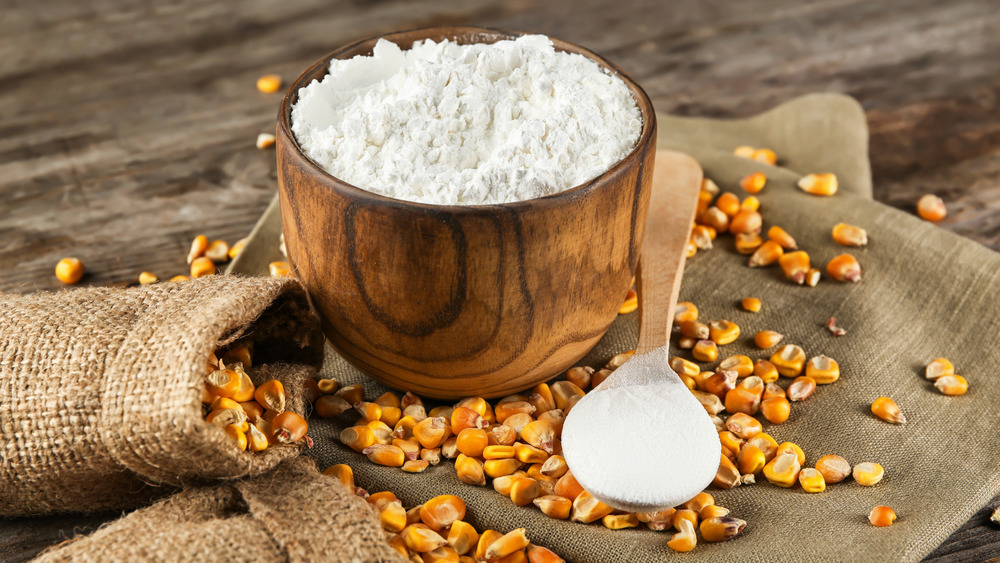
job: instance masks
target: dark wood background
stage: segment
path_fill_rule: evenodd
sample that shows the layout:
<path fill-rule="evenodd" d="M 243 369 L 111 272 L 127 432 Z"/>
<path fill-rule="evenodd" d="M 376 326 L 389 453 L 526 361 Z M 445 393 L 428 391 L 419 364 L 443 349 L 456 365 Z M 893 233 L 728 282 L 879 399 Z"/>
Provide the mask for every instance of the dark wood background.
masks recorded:
<path fill-rule="evenodd" d="M 273 130 L 279 95 L 257 93 L 253 82 L 262 73 L 277 72 L 288 80 L 329 51 L 352 40 L 387 31 L 432 24 L 472 24 L 537 31 L 581 44 L 615 61 L 643 85 L 659 111 L 688 115 L 747 116 L 808 91 L 837 91 L 856 96 L 866 108 L 871 132 L 871 153 L 876 199 L 910 211 L 921 193 L 936 192 L 948 202 L 950 217 L 941 225 L 1000 251 L 1000 6 L 992 0 L 828 0 L 817 2 L 749 0 L 622 1 L 442 0 L 267 1 L 17 0 L 5 2 L 0 20 L 0 291 L 25 292 L 60 287 L 52 271 L 59 258 L 73 254 L 87 263 L 89 284 L 129 283 L 144 269 L 165 277 L 184 272 L 187 247 L 195 234 L 235 241 L 247 233 L 276 190 L 274 152 L 256 150 L 256 134 Z M 91 529 L 111 516 L 0 520 L 0 559 L 22 560 L 53 543 Z M 932 561 L 979 561 L 1000 555 L 1000 529 L 988 522 L 997 497 L 928 558 Z"/>

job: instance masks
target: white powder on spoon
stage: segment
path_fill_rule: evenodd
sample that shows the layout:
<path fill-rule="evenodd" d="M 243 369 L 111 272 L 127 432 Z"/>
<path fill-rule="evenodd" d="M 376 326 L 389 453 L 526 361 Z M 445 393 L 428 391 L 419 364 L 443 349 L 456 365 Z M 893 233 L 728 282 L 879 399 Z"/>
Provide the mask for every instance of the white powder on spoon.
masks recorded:
<path fill-rule="evenodd" d="M 329 75 L 300 89 L 291 114 L 292 131 L 305 154 L 331 174 L 355 186 L 389 197 L 424 203 L 466 205 L 504 203 L 550 195 L 587 182 L 611 168 L 633 149 L 643 126 L 638 107 L 626 84 L 583 55 L 556 52 L 548 37 L 535 35 L 489 44 L 460 45 L 449 41 L 421 41 L 405 52 L 387 40 L 378 41 L 371 55 L 331 61 Z"/>

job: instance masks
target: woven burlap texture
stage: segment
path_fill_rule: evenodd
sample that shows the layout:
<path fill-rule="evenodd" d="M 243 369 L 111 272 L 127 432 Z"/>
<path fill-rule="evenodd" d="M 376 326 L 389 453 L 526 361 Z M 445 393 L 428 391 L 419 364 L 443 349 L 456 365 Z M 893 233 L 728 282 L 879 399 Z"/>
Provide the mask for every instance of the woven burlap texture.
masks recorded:
<path fill-rule="evenodd" d="M 363 500 L 341 485 L 339 481 L 320 475 L 312 460 L 301 456 L 284 462 L 267 475 L 212 485 L 191 487 L 107 525 L 92 534 L 60 545 L 42 554 L 36 561 L 51 563 L 67 561 L 95 562 L 120 561 L 169 561 L 300 562 L 315 561 L 376 563 L 402 560 L 386 543 L 374 514 Z"/>
<path fill-rule="evenodd" d="M 261 454 L 240 453 L 220 427 L 203 421 L 201 398 L 207 359 L 217 346 L 239 339 L 254 345 L 257 364 L 248 372 L 258 384 L 272 378 L 284 381 L 290 409 L 305 415 L 307 406 L 302 382 L 313 377 L 322 360 L 322 337 L 300 285 L 295 280 L 220 276 L 181 283 L 167 283 L 128 289 L 84 288 L 26 295 L 0 295 L 0 437 L 2 441 L 0 472 L 0 516 L 65 512 L 85 512 L 138 506 L 181 485 L 211 479 L 259 475 L 299 452 L 300 446 L 274 447 Z"/>
<path fill-rule="evenodd" d="M 1000 256 L 979 245 L 872 200 L 864 113 L 854 100 L 840 95 L 814 95 L 797 99 L 749 120 L 731 121 L 659 116 L 659 146 L 692 153 L 722 189 L 744 195 L 737 183 L 742 176 L 761 169 L 768 177 L 768 185 L 759 196 L 765 226 L 780 225 L 793 234 L 820 270 L 835 254 L 853 253 L 863 266 L 863 281 L 853 285 L 825 279 L 817 288 L 793 286 L 776 267 L 750 270 L 727 236 L 715 240 L 716 248 L 688 259 L 680 299 L 697 303 L 705 320 L 728 318 L 742 326 L 740 340 L 721 348 L 720 358 L 739 353 L 766 359 L 771 351 L 756 350 L 751 341 L 756 330 L 771 329 L 785 333 L 785 342 L 800 344 L 810 356 L 825 354 L 838 360 L 843 374 L 838 382 L 822 387 L 806 402 L 794 404 L 789 422 L 764 426 L 779 441 L 794 441 L 805 449 L 808 465 L 828 452 L 842 455 L 852 463 L 879 461 L 886 469 L 886 478 L 876 487 L 863 487 L 848 479 L 816 495 L 761 483 L 728 491 L 710 490 L 718 502 L 749 523 L 741 537 L 731 542 L 699 545 L 692 554 L 674 554 L 665 546 L 669 536 L 644 529 L 616 530 L 549 519 L 533 508 L 518 508 L 490 488 L 461 484 L 448 460 L 417 475 L 376 466 L 337 442 L 337 432 L 356 417 L 310 423 L 316 447 L 308 452 L 324 466 L 348 462 L 355 470 L 357 483 L 371 491 L 392 490 L 410 506 L 442 493 L 459 494 L 470 505 L 468 519 L 478 527 L 506 531 L 524 525 L 530 538 L 576 563 L 656 561 L 684 558 L 711 561 L 916 561 L 926 555 L 1000 490 L 1000 473 L 992 449 L 993 412 L 1000 401 L 1000 389 L 989 378 L 1000 361 L 1000 303 L 996 298 L 1000 272 Z M 233 267 L 237 272 L 264 273 L 253 265 L 276 259 L 280 216 L 269 208 L 244 251 L 246 261 Z M 942 396 L 922 376 L 923 365 L 937 356 L 948 356 L 970 381 L 970 393 L 961 397 Z M 601 366 L 612 355 L 635 347 L 636 314 L 620 316 L 581 365 Z M 329 349 L 321 375 L 363 385 L 372 398 L 386 389 L 350 366 Z M 803 193 L 794 184 L 804 172 L 837 172 L 842 187 L 836 197 L 822 198 Z M 831 241 L 831 227 L 840 221 L 868 229 L 870 245 L 857 249 L 841 247 Z M 897 400 L 910 422 L 898 427 L 872 417 L 869 404 L 882 394 Z M 775 149 L 783 166 L 772 167 L 733 156 L 732 149 L 743 144 Z M 884 530 L 867 523 L 868 510 L 879 504 L 891 505 L 900 516 L 896 524 Z M 765 308 L 757 315 L 740 310 L 739 300 L 747 295 L 762 298 Z M 834 315 L 849 334 L 835 339 L 823 324 Z"/>

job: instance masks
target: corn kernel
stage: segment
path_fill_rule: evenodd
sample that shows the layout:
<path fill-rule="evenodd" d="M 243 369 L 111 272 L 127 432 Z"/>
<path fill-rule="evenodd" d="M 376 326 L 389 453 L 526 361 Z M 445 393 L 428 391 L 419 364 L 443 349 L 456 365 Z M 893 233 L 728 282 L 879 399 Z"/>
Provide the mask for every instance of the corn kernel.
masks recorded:
<path fill-rule="evenodd" d="M 796 481 L 800 468 L 800 463 L 794 453 L 786 453 L 778 455 L 764 466 L 763 472 L 766 479 L 773 484 L 779 486 L 787 488 L 792 487 Z"/>
<path fill-rule="evenodd" d="M 183 275 L 177 275 L 172 277 L 167 281 L 170 282 L 177 282 L 188 281 L 191 279 L 189 276 Z"/>
<path fill-rule="evenodd" d="M 139 274 L 138 280 L 141 285 L 146 285 L 158 282 L 159 278 L 155 274 L 148 272 L 143 272 Z"/>
<path fill-rule="evenodd" d="M 638 307 L 638 301 L 636 292 L 630 288 L 627 292 L 625 299 L 619 309 L 619 314 L 627 314 L 635 311 Z"/>
<path fill-rule="evenodd" d="M 717 518 L 725 516 L 729 514 L 729 509 L 715 505 L 708 505 L 703 507 L 699 514 L 699 515 L 702 520 L 706 520 L 712 518 Z"/>
<path fill-rule="evenodd" d="M 864 246 L 868 243 L 867 233 L 864 229 L 843 223 L 839 223 L 832 228 L 832 239 L 839 244 L 846 246 Z"/>
<path fill-rule="evenodd" d="M 700 373 L 701 371 L 698 365 L 688 360 L 676 356 L 671 358 L 668 363 L 671 368 L 679 375 L 687 375 L 693 377 Z"/>
<path fill-rule="evenodd" d="M 572 405 L 577 401 L 584 396 L 585 392 L 579 387 L 567 380 L 554 382 L 551 386 L 552 395 L 557 408 L 562 410 L 568 413 Z M 620 354 L 611 359 L 614 362 L 621 361 L 622 363 L 630 357 L 634 351 L 624 354 Z"/>
<path fill-rule="evenodd" d="M 778 380 L 779 374 L 775 366 L 768 360 L 759 359 L 754 364 L 754 375 L 759 377 L 766 383 L 772 383 Z"/>
<path fill-rule="evenodd" d="M 820 355 L 810 359 L 806 366 L 805 371 L 806 376 L 810 377 L 818 384 L 829 384 L 839 379 L 840 373 L 839 364 L 834 360 L 824 355 Z"/>
<path fill-rule="evenodd" d="M 805 283 L 810 267 L 810 259 L 808 254 L 804 251 L 794 251 L 782 255 L 778 260 L 780 266 L 787 279 L 800 285 Z"/>
<path fill-rule="evenodd" d="M 724 399 L 729 391 L 734 388 L 737 380 L 737 373 L 733 371 L 719 369 L 713 374 L 702 382 L 702 388 L 707 392 L 715 395 L 721 399 Z"/>
<path fill-rule="evenodd" d="M 875 506 L 870 512 L 868 519 L 871 524 L 878 527 L 886 527 L 892 525 L 897 518 L 896 514 L 890 507 L 882 505 L 883 506 Z"/>
<path fill-rule="evenodd" d="M 265 149 L 270 147 L 274 145 L 276 140 L 275 135 L 268 133 L 259 133 L 257 137 L 255 142 L 256 148 L 261 149 Z"/>
<path fill-rule="evenodd" d="M 549 454 L 538 448 L 526 444 L 518 443 L 514 443 L 515 457 L 521 462 L 529 464 L 543 463 L 548 459 Z"/>
<path fill-rule="evenodd" d="M 730 219 L 724 212 L 717 207 L 713 206 L 707 209 L 701 216 L 699 223 L 713 228 L 719 233 L 728 232 Z"/>
<path fill-rule="evenodd" d="M 847 476 L 851 474 L 851 466 L 843 457 L 832 454 L 820 457 L 815 464 L 815 468 L 823 477 L 825 482 L 833 484 L 843 481 Z"/>
<path fill-rule="evenodd" d="M 247 449 L 248 442 L 246 434 L 241 429 L 238 425 L 230 424 L 223 427 L 223 430 L 235 441 L 239 451 L 243 451 Z"/>
<path fill-rule="evenodd" d="M 692 509 L 682 508 L 676 510 L 673 517 L 673 524 L 676 530 L 680 530 L 681 522 L 685 521 L 689 522 L 693 525 L 697 526 L 698 522 L 698 513 Z"/>
<path fill-rule="evenodd" d="M 727 320 L 720 320 L 709 323 L 710 339 L 719 345 L 726 345 L 736 340 L 740 334 L 740 328 L 737 324 Z"/>
<path fill-rule="evenodd" d="M 229 259 L 235 259 L 243 249 L 247 242 L 247 237 L 239 240 L 235 243 L 229 248 Z"/>
<path fill-rule="evenodd" d="M 550 454 L 554 453 L 558 442 L 554 426 L 551 422 L 542 420 L 536 420 L 529 423 L 522 429 L 520 433 L 522 440 L 530 445 L 540 449 Z"/>
<path fill-rule="evenodd" d="M 282 444 L 289 444 L 297 442 L 306 436 L 308 429 L 308 425 L 305 419 L 296 413 L 290 411 L 280 412 L 271 422 L 272 428 L 272 433 L 276 441 Z"/>
<path fill-rule="evenodd" d="M 682 335 L 690 338 L 701 339 L 708 339 L 710 335 L 710 329 L 707 324 L 696 321 L 687 321 L 680 324 L 680 331 Z"/>
<path fill-rule="evenodd" d="M 421 507 L 419 512 L 420 520 L 432 530 L 440 530 L 451 526 L 453 522 L 464 519 L 466 512 L 466 504 L 462 499 L 454 495 L 445 494 L 437 496 L 425 502 Z"/>
<path fill-rule="evenodd" d="M 749 259 L 748 263 L 750 267 L 763 267 L 768 266 L 780 261 L 784 254 L 784 249 L 777 243 L 773 241 L 765 241 L 755 250 Z"/>
<path fill-rule="evenodd" d="M 254 399 L 262 406 L 266 409 L 281 412 L 285 410 L 285 394 L 282 383 L 276 380 L 270 380 L 257 387 L 254 393 Z"/>
<path fill-rule="evenodd" d="M 764 454 L 760 449 L 755 446 L 750 444 L 745 444 L 740 450 L 737 456 L 737 466 L 742 474 L 754 474 L 762 470 L 767 462 Z"/>
<path fill-rule="evenodd" d="M 581 389 L 586 389 L 591 386 L 592 377 L 595 372 L 593 368 L 582 366 L 578 366 L 567 370 L 565 376 L 567 381 L 569 381 Z"/>
<path fill-rule="evenodd" d="M 735 245 L 736 249 L 740 254 L 749 255 L 757 251 L 764 241 L 758 233 L 738 233 L 735 237 Z"/>
<path fill-rule="evenodd" d="M 761 172 L 755 172 L 742 178 L 739 183 L 744 190 L 751 194 L 757 194 L 761 192 L 766 185 L 767 177 Z"/>
<path fill-rule="evenodd" d="M 696 321 L 698 317 L 698 309 L 693 303 L 687 302 L 680 302 L 675 306 L 674 313 L 674 325 L 679 326 L 685 322 L 692 321 Z"/>
<path fill-rule="evenodd" d="M 476 561 L 486 561 L 486 551 L 490 544 L 503 536 L 501 533 L 491 529 L 487 529 L 481 533 L 474 553 Z"/>
<path fill-rule="evenodd" d="M 762 227 L 762 219 L 759 212 L 750 210 L 741 210 L 730 220 L 729 227 L 729 233 L 736 234 L 759 233 Z"/>
<path fill-rule="evenodd" d="M 686 244 L 686 248 L 685 255 L 686 258 L 691 258 L 696 255 L 698 251 L 698 247 L 694 242 L 689 240 Z"/>
<path fill-rule="evenodd" d="M 702 521 L 699 527 L 702 537 L 705 541 L 712 542 L 717 542 L 729 540 L 741 533 L 747 524 L 744 520 L 723 516 L 725 517 L 714 517 Z"/>
<path fill-rule="evenodd" d="M 918 200 L 917 207 L 917 212 L 920 217 L 928 221 L 935 222 L 942 221 L 947 215 L 947 209 L 942 199 L 932 194 L 925 194 Z"/>
<path fill-rule="evenodd" d="M 825 491 L 826 486 L 824 476 L 817 470 L 813 468 L 804 468 L 799 471 L 798 479 L 801 486 L 807 493 L 819 493 Z"/>
<path fill-rule="evenodd" d="M 342 430 L 339 436 L 339 440 L 345 445 L 358 452 L 361 452 L 375 443 L 375 435 L 369 427 L 365 426 L 355 426 L 346 428 Z"/>
<path fill-rule="evenodd" d="M 401 532 L 404 541 L 407 547 L 412 550 L 421 553 L 426 553 L 443 546 L 447 545 L 447 541 L 435 531 L 424 524 L 417 523 L 409 525 Z"/>
<path fill-rule="evenodd" d="M 398 500 L 384 503 L 379 510 L 379 520 L 382 527 L 386 531 L 394 533 L 402 531 L 407 526 L 406 517 L 406 511 Z"/>
<path fill-rule="evenodd" d="M 353 475 L 353 471 L 350 466 L 343 464 L 337 464 L 327 468 L 322 474 L 330 476 L 341 482 L 348 490 L 353 492 L 355 488 L 355 484 Z"/>
<path fill-rule="evenodd" d="M 754 156 L 755 151 L 754 147 L 748 146 L 740 146 L 734 149 L 733 155 L 741 157 L 750 159 Z"/>
<path fill-rule="evenodd" d="M 207 276 L 214 275 L 217 271 L 215 264 L 208 258 L 204 256 L 195 259 L 191 264 L 190 274 L 191 278 L 195 279 Z"/>
<path fill-rule="evenodd" d="M 737 214 L 740 210 L 740 201 L 738 196 L 730 192 L 724 192 L 719 195 L 715 202 L 715 206 L 726 215 L 731 218 Z"/>
<path fill-rule="evenodd" d="M 762 301 L 758 298 L 751 297 L 747 297 L 742 299 L 741 304 L 742 308 L 746 311 L 755 313 L 760 311 L 762 307 Z"/>
<path fill-rule="evenodd" d="M 759 211 L 760 207 L 760 202 L 758 198 L 752 195 L 746 197 L 740 205 L 740 209 L 746 211 Z"/>
<path fill-rule="evenodd" d="M 233 398 L 239 390 L 241 385 L 241 377 L 239 373 L 234 370 L 226 369 L 219 369 L 209 373 L 206 377 L 206 385 L 209 392 L 218 397 Z"/>
<path fill-rule="evenodd" d="M 724 455 L 720 455 L 720 465 L 711 485 L 724 489 L 730 489 L 740 484 L 740 472 L 732 462 Z"/>
<path fill-rule="evenodd" d="M 777 162 L 777 155 L 770 149 L 765 148 L 755 149 L 751 157 L 753 160 L 774 166 Z"/>
<path fill-rule="evenodd" d="M 470 484 L 482 486 L 486 484 L 484 468 L 482 463 L 477 458 L 465 456 L 464 454 L 459 454 L 456 459 L 455 464 L 456 474 L 461 481 Z"/>
<path fill-rule="evenodd" d="M 818 269 L 814 268 L 810 268 L 807 272 L 805 278 L 805 285 L 812 287 L 816 287 L 821 279 L 821 273 Z"/>
<path fill-rule="evenodd" d="M 614 509 L 596 498 L 586 491 L 582 491 L 573 501 L 573 506 L 571 514 L 571 519 L 576 522 L 589 523 L 602 518 L 611 513 Z"/>
<path fill-rule="evenodd" d="M 964 376 L 952 374 L 942 376 L 935 380 L 934 385 L 942 394 L 953 396 L 961 395 L 967 392 L 968 388 L 968 383 Z"/>
<path fill-rule="evenodd" d="M 697 341 L 692 351 L 694 358 L 703 362 L 714 362 L 718 357 L 717 343 L 711 340 L 703 339 Z"/>
<path fill-rule="evenodd" d="M 787 396 L 789 401 L 794 402 L 805 400 L 812 395 L 816 388 L 816 382 L 811 377 L 805 376 L 799 376 L 791 383 L 787 389 Z"/>
<path fill-rule="evenodd" d="M 830 260 L 827 266 L 827 272 L 833 279 L 843 282 L 858 282 L 861 278 L 861 272 L 860 265 L 855 257 L 849 254 L 841 254 Z"/>
<path fill-rule="evenodd" d="M 553 495 L 545 495 L 533 499 L 532 502 L 546 515 L 552 518 L 559 519 L 568 519 L 572 508 L 572 501 L 564 497 Z"/>
<path fill-rule="evenodd" d="M 776 242 L 783 248 L 787 250 L 797 250 L 797 244 L 794 238 L 782 228 L 778 226 L 771 226 L 767 233 L 769 240 Z"/>
<path fill-rule="evenodd" d="M 399 467 L 403 465 L 406 460 L 405 454 L 401 448 L 392 445 L 374 444 L 360 452 L 369 458 L 369 460 L 376 464 L 391 467 Z"/>
<path fill-rule="evenodd" d="M 451 525 L 446 539 L 448 543 L 455 551 L 458 555 L 464 555 L 474 548 L 479 539 L 479 535 L 473 526 L 461 520 L 456 520 Z"/>
<path fill-rule="evenodd" d="M 935 380 L 945 375 L 955 375 L 955 369 L 952 363 L 948 359 L 941 357 L 943 358 L 936 358 L 927 365 L 925 369 L 925 377 L 929 380 Z"/>
<path fill-rule="evenodd" d="M 269 273 L 271 277 L 291 277 L 292 275 L 291 266 L 286 261 L 276 261 L 269 263 Z"/>
<path fill-rule="evenodd" d="M 780 375 L 787 377 L 793 377 L 797 376 L 802 372 L 806 358 L 804 350 L 799 346 L 791 344 L 786 344 L 777 350 L 769 359 L 770 363 L 774 365 Z"/>
<path fill-rule="evenodd" d="M 683 520 L 681 524 L 678 528 L 679 531 L 673 535 L 672 539 L 667 542 L 668 547 L 675 551 L 682 552 L 690 552 L 696 545 L 697 539 L 694 525 L 688 520 Z"/>
<path fill-rule="evenodd" d="M 532 544 L 527 547 L 526 554 L 527 552 L 528 563 L 566 563 L 564 559 L 548 549 L 537 545 Z M 459 562 L 462 563 L 468 563 L 466 562 Z"/>
<path fill-rule="evenodd" d="M 763 330 L 757 332 L 754 338 L 755 345 L 761 349 L 768 349 L 778 344 L 783 339 L 784 335 L 775 331 L 769 330 Z"/>
<path fill-rule="evenodd" d="M 637 515 L 633 513 L 627 514 L 610 514 L 603 517 L 602 522 L 606 528 L 614 530 L 636 527 L 639 523 Z"/>
<path fill-rule="evenodd" d="M 692 389 L 692 393 L 707 412 L 711 415 L 715 415 L 722 411 L 725 408 L 720 398 L 714 394 Z"/>
<path fill-rule="evenodd" d="M 249 449 L 254 452 L 260 452 L 265 450 L 269 447 L 270 443 L 266 435 L 254 425 L 249 425 L 246 435 Z"/>
<path fill-rule="evenodd" d="M 880 464 L 868 462 L 864 462 L 854 466 L 852 470 L 852 476 L 858 483 L 864 486 L 872 486 L 880 482 L 884 475 L 884 469 Z"/>
<path fill-rule="evenodd" d="M 413 435 L 420 443 L 422 447 L 432 449 L 440 446 L 451 434 L 451 430 L 446 418 L 442 417 L 429 417 L 413 425 Z"/>
<path fill-rule="evenodd" d="M 267 74 L 257 78 L 256 86 L 259 91 L 265 93 L 274 93 L 282 86 L 282 79 L 280 75 L 276 74 Z"/>
<path fill-rule="evenodd" d="M 747 439 L 751 438 L 762 431 L 761 423 L 754 418 L 744 413 L 735 413 L 726 420 L 726 427 L 734 434 L 742 438 Z"/>
<path fill-rule="evenodd" d="M 495 561 L 527 547 L 529 543 L 526 533 L 525 528 L 517 528 L 490 543 L 485 552 L 485 559 L 489 561 Z"/>
<path fill-rule="evenodd" d="M 906 419 L 898 405 L 891 399 L 887 397 L 879 397 L 871 404 L 871 411 L 879 418 L 888 422 L 896 424 L 902 424 L 906 422 Z"/>
<path fill-rule="evenodd" d="M 772 397 L 761 401 L 761 413 L 765 419 L 774 424 L 780 424 L 786 421 L 790 415 L 790 402 L 784 397 Z"/>
<path fill-rule="evenodd" d="M 752 416 L 756 414 L 760 407 L 760 397 L 752 391 L 741 387 L 737 387 L 727 392 L 724 403 L 726 410 L 730 413 L 742 413 Z"/>
<path fill-rule="evenodd" d="M 799 188 L 806 192 L 814 195 L 827 196 L 831 196 L 835 194 L 838 188 L 838 181 L 836 175 L 829 173 L 823 173 L 819 174 L 809 174 L 801 178 L 797 184 Z"/>

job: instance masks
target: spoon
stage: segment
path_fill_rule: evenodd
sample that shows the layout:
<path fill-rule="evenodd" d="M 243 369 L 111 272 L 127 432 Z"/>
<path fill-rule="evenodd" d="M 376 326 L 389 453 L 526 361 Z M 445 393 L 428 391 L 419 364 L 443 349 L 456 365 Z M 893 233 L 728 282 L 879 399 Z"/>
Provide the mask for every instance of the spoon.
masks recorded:
<path fill-rule="evenodd" d="M 580 485 L 596 498 L 617 509 L 633 512 L 656 512 L 690 500 L 712 482 L 720 466 L 721 447 L 717 431 L 708 414 L 668 364 L 668 342 L 684 266 L 689 229 L 693 221 L 702 177 L 701 169 L 691 157 L 662 149 L 656 156 L 646 228 L 637 275 L 639 303 L 639 336 L 635 354 L 574 406 L 565 420 L 562 436 L 563 455 Z"/>

